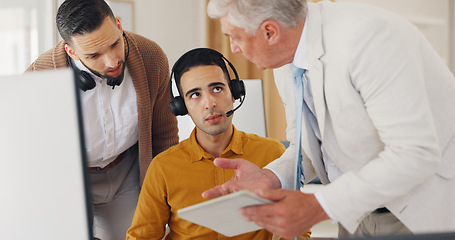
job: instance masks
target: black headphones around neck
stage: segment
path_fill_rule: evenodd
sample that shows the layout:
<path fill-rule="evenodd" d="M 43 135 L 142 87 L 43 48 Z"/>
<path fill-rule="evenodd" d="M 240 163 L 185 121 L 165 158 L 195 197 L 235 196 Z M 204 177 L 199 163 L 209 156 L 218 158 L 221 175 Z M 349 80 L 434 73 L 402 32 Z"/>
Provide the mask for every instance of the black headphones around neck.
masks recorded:
<path fill-rule="evenodd" d="M 179 96 L 174 96 L 172 89 L 172 80 L 176 66 L 178 66 L 184 57 L 188 54 L 198 51 L 205 51 L 209 54 L 212 54 L 219 57 L 219 58 L 228 63 L 229 66 L 232 70 L 236 78 L 230 80 L 230 88 L 232 96 L 236 100 L 240 99 L 240 105 L 226 113 L 227 118 L 228 117 L 243 104 L 243 101 L 246 94 L 244 83 L 241 79 L 240 81 L 236 70 L 230 61 L 220 53 L 212 49 L 206 48 L 197 48 L 192 50 L 191 50 L 186 53 L 179 58 L 174 65 L 171 72 L 169 84 L 169 89 L 171 96 L 172 100 L 170 103 L 170 108 L 172 113 L 176 116 L 182 116 L 188 114 L 188 111 L 184 102 L 183 97 Z"/>
<path fill-rule="evenodd" d="M 81 90 L 85 92 L 85 91 L 93 89 L 96 85 L 96 83 L 91 74 L 86 71 L 81 70 L 74 66 L 71 59 L 69 55 L 67 55 L 67 57 L 68 65 L 72 68 L 75 73 L 76 77 L 77 85 Z M 123 80 L 123 78 L 118 78 L 120 79 L 108 79 L 107 81 L 107 85 L 112 86 L 112 88 L 121 84 Z M 125 65 L 129 55 L 129 43 L 124 32 L 123 31 L 123 36 L 126 41 L 127 45 L 127 52 L 124 63 Z"/>

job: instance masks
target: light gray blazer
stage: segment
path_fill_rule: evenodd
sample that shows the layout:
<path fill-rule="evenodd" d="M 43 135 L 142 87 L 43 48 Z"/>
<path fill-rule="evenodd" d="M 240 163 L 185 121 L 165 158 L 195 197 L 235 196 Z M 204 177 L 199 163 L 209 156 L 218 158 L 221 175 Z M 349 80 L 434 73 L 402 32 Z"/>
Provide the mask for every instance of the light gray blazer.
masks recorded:
<path fill-rule="evenodd" d="M 303 162 L 306 180 L 310 180 L 317 174 L 325 185 L 321 193 L 330 212 L 344 227 L 353 232 L 365 215 L 379 207 L 386 206 L 414 233 L 446 231 L 455 231 L 455 78 L 430 45 L 413 25 L 397 16 L 379 9 L 357 4 L 323 2 L 316 4 L 309 3 L 308 21 L 306 25 L 308 33 L 308 53 L 309 67 L 307 74 L 310 79 L 316 114 L 325 151 L 343 174 L 336 180 L 329 184 L 319 146 L 304 112 L 302 131 L 302 147 L 305 154 Z M 289 64 L 274 70 L 276 84 L 285 107 L 287 123 L 287 137 L 291 144 L 283 156 L 266 166 L 281 176 L 283 188 L 292 186 L 294 166 L 295 115 L 292 76 Z"/>

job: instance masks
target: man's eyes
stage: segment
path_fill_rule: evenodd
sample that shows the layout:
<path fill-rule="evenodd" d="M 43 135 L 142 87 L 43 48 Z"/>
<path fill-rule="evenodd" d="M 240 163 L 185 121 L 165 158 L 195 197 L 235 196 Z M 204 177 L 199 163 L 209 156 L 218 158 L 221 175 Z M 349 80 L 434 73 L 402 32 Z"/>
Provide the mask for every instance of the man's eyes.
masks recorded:
<path fill-rule="evenodd" d="M 198 93 L 194 93 L 190 95 L 190 98 L 197 98 L 201 95 Z"/>
<path fill-rule="evenodd" d="M 191 94 L 190 93 L 189 98 L 194 99 L 198 98 L 202 95 L 201 94 L 200 92 L 195 92 Z M 221 92 L 223 89 L 223 87 L 213 87 L 212 92 L 217 93 Z"/>

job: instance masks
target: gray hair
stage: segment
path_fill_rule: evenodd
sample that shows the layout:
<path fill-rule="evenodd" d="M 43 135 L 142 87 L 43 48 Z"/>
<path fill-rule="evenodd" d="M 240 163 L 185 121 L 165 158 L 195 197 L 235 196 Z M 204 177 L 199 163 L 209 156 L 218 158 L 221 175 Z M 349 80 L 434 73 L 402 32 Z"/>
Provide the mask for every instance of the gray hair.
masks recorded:
<path fill-rule="evenodd" d="M 210 18 L 217 19 L 227 15 L 227 20 L 233 25 L 243 29 L 250 35 L 254 35 L 261 24 L 267 20 L 273 20 L 286 27 L 292 28 L 297 27 L 298 24 L 305 19 L 307 6 L 306 0 L 210 0 L 210 1 L 207 7 L 207 13 Z"/>

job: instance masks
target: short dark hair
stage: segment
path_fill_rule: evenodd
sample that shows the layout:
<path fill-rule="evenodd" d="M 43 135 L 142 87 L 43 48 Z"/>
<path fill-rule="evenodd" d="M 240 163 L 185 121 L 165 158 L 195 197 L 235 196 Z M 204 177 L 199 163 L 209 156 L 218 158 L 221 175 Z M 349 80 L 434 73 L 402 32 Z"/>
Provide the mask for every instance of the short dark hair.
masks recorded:
<path fill-rule="evenodd" d="M 215 65 L 220 67 L 224 73 L 230 89 L 230 78 L 229 74 L 223 55 L 215 50 L 207 48 L 197 48 L 187 52 L 178 59 L 174 65 L 172 69 L 176 85 L 178 89 L 181 97 L 182 96 L 180 84 L 181 78 L 182 75 L 189 70 L 194 67 L 200 66 Z"/>
<path fill-rule="evenodd" d="M 67 43 L 71 43 L 71 37 L 75 35 L 80 35 L 91 32 L 99 28 L 107 17 L 110 17 L 115 23 L 115 18 L 111 9 L 104 0 L 65 0 L 58 9 L 56 17 L 56 25 L 61 36 Z"/>

